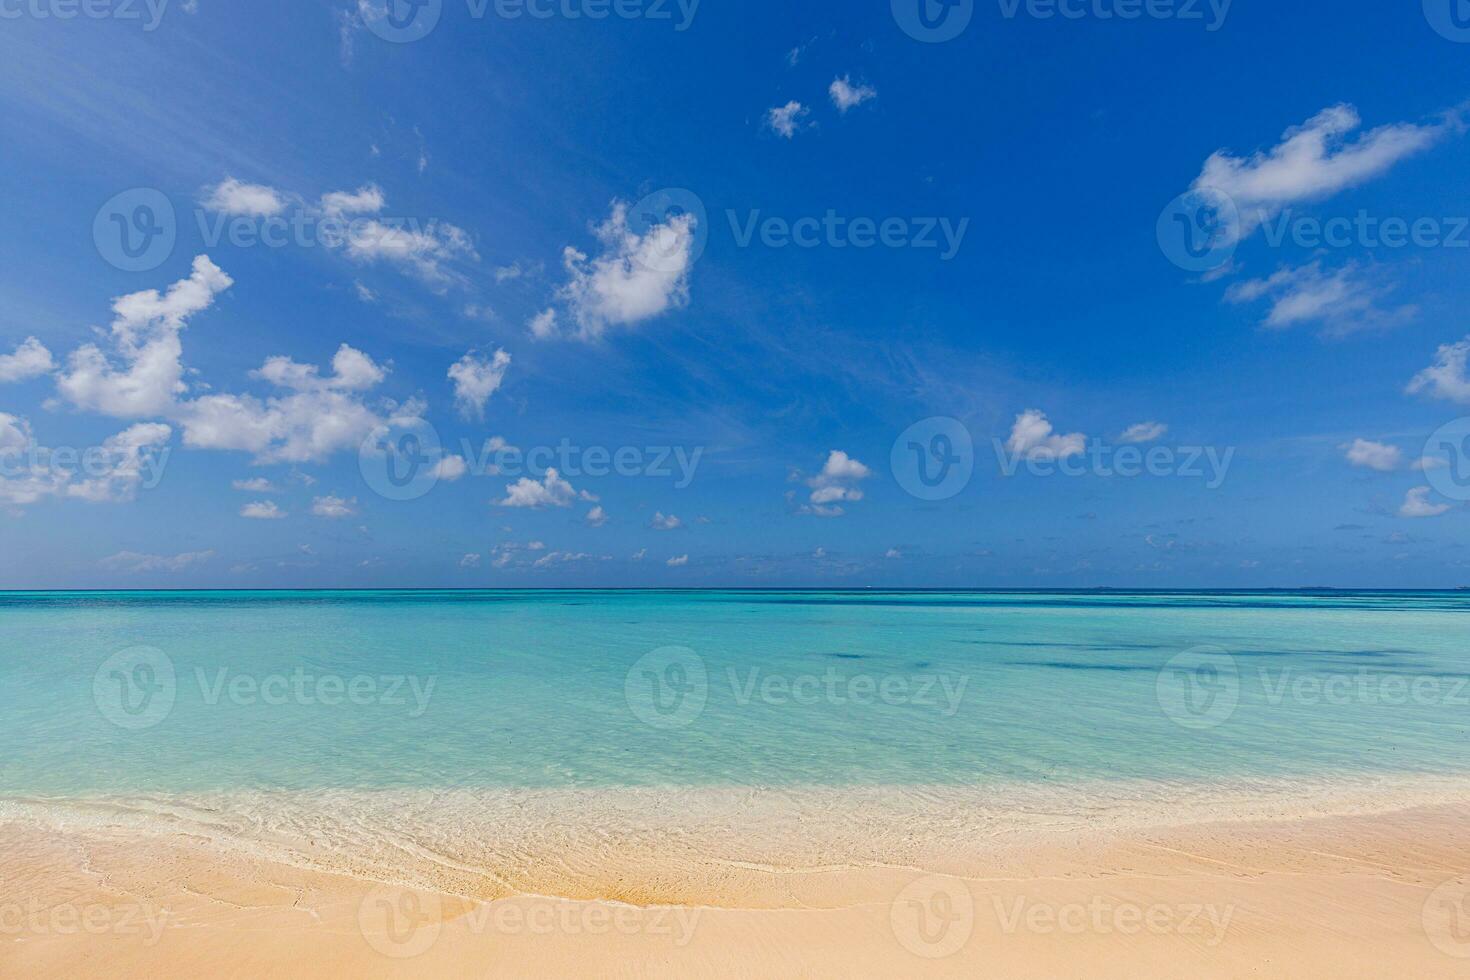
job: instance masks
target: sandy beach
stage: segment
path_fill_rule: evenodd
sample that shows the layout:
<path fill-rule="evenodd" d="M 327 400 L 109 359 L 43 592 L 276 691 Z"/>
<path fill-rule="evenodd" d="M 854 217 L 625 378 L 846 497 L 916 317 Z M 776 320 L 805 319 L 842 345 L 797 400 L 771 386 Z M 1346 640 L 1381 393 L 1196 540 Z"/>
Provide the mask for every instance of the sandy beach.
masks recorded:
<path fill-rule="evenodd" d="M 1073 976 L 1459 977 L 1470 962 L 1470 802 L 1437 785 L 1415 805 L 1367 807 L 1360 798 L 1263 798 L 1226 819 L 1206 819 L 1189 803 L 1190 820 L 1149 826 L 1147 810 L 1117 806 L 1084 829 L 1070 817 L 978 832 L 979 824 L 923 793 L 852 817 L 873 830 L 865 847 L 831 821 L 809 822 L 836 801 L 830 794 L 650 794 L 591 820 L 568 809 L 557 848 L 544 851 L 556 834 L 529 843 L 524 828 L 546 826 L 542 805 L 570 806 L 568 799 L 517 799 L 525 825 L 496 814 L 520 859 L 475 866 L 405 835 L 398 847 L 421 860 L 400 863 L 394 875 L 352 860 L 324 826 L 319 840 L 252 813 L 247 830 L 199 819 L 204 808 L 136 811 L 12 804 L 0 824 L 0 975 L 67 978 L 102 971 L 117 977 L 251 976 L 256 977 L 708 976 L 712 977 Z M 656 798 L 669 804 L 644 810 L 642 837 L 620 821 Z M 716 825 L 743 798 L 746 826 Z M 438 887 L 421 884 L 426 868 L 442 869 Z"/>

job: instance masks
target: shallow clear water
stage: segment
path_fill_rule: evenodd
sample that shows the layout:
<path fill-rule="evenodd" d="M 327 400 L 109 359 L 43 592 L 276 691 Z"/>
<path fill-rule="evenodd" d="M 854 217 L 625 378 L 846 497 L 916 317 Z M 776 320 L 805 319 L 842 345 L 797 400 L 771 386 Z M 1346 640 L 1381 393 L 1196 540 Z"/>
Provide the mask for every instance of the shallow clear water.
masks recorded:
<path fill-rule="evenodd" d="M 427 592 L 0 593 L 0 795 L 70 795 L 263 789 L 952 784 L 1428 773 L 1470 771 L 1470 593 L 1121 593 L 490 591 Z"/>

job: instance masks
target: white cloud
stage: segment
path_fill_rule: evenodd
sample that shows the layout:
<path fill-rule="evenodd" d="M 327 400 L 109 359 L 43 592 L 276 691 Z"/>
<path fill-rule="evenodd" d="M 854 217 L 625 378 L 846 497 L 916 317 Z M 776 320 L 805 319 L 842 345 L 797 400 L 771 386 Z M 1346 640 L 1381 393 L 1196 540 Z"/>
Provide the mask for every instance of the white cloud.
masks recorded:
<path fill-rule="evenodd" d="M 114 299 L 111 335 L 116 352 L 124 366 L 120 371 L 97 345 L 88 344 L 71 353 L 68 368 L 58 377 L 58 388 L 63 397 L 77 407 L 120 418 L 164 416 L 184 389 L 180 334 L 192 316 L 210 307 L 219 293 L 233 285 L 233 280 L 202 254 L 194 259 L 190 277 L 174 283 L 163 295 L 153 288 Z"/>
<path fill-rule="evenodd" d="M 1392 327 L 1408 321 L 1418 313 L 1412 304 L 1387 309 L 1377 303 L 1394 288 L 1373 280 L 1352 262 L 1333 272 L 1324 272 L 1319 260 L 1296 268 L 1284 268 L 1268 277 L 1234 284 L 1225 292 L 1227 302 L 1242 303 L 1270 297 L 1271 308 L 1264 322 L 1267 327 L 1283 329 L 1305 322 L 1321 322 L 1330 334 L 1340 335 L 1363 329 Z"/>
<path fill-rule="evenodd" d="M 265 185 L 242 182 L 232 177 L 228 177 L 207 192 L 201 203 L 205 208 L 228 215 L 258 218 L 275 216 L 287 207 L 287 198 L 275 189 Z"/>
<path fill-rule="evenodd" d="M 204 562 L 216 555 L 212 549 L 204 551 L 164 556 L 124 551 L 99 560 L 98 566 L 106 570 L 134 573 L 160 571 L 178 571 Z"/>
<path fill-rule="evenodd" d="M 643 548 L 629 557 L 631 561 L 641 561 L 645 559 L 647 555 L 647 548 Z"/>
<path fill-rule="evenodd" d="M 478 553 L 468 553 L 463 556 L 459 563 L 460 567 L 465 568 L 479 568 L 481 565 L 482 555 Z"/>
<path fill-rule="evenodd" d="M 1229 195 L 1240 211 L 1242 237 L 1250 234 L 1261 223 L 1293 203 L 1322 199 L 1381 175 L 1402 159 L 1427 149 L 1447 133 L 1458 128 L 1458 120 L 1451 116 L 1440 122 L 1423 126 L 1407 123 L 1386 125 L 1363 133 L 1349 143 L 1349 135 L 1360 126 L 1360 118 L 1353 105 L 1340 104 L 1323 110 L 1302 125 L 1286 129 L 1278 145 L 1247 157 L 1236 157 L 1221 149 L 1208 158 L 1193 185 L 1194 189 L 1213 188 Z"/>
<path fill-rule="evenodd" d="M 431 286 L 443 287 L 458 279 L 448 265 L 458 259 L 477 260 L 478 256 L 468 234 L 462 229 L 447 222 L 429 222 L 421 228 L 410 222 L 389 223 L 373 219 L 359 219 L 352 224 L 346 238 L 345 246 L 348 257 L 361 262 L 383 261 L 401 266 Z"/>
<path fill-rule="evenodd" d="M 436 464 L 434 472 L 436 478 L 448 482 L 454 482 L 466 475 L 468 468 L 467 462 L 462 456 L 455 454 L 443 456 Z"/>
<path fill-rule="evenodd" d="M 798 101 L 792 100 L 783 106 L 771 108 L 766 113 L 766 123 L 776 133 L 788 139 L 793 138 L 800 126 L 801 119 L 808 114 L 809 110 Z"/>
<path fill-rule="evenodd" d="M 687 565 L 689 561 L 689 555 L 684 555 L 667 559 L 666 565 L 670 567 L 681 567 Z"/>
<path fill-rule="evenodd" d="M 502 383 L 511 361 L 511 356 L 502 349 L 497 349 L 491 357 L 486 357 L 475 351 L 468 352 L 448 369 L 448 376 L 454 383 L 454 397 L 461 416 L 467 419 L 483 419 L 485 404 Z"/>
<path fill-rule="evenodd" d="M 591 508 L 586 515 L 585 520 L 588 525 L 592 527 L 600 527 L 606 523 L 609 519 L 603 507 L 599 505 Z"/>
<path fill-rule="evenodd" d="M 253 519 L 281 519 L 287 516 L 273 501 L 257 501 L 246 504 L 240 511 L 240 516 Z"/>
<path fill-rule="evenodd" d="M 1353 442 L 1342 447 L 1345 452 L 1346 459 L 1354 466 L 1371 469 L 1381 472 L 1390 472 L 1402 466 L 1402 451 L 1397 447 L 1360 438 L 1355 438 Z"/>
<path fill-rule="evenodd" d="M 382 415 L 365 405 L 360 392 L 379 383 L 388 372 L 365 354 L 343 343 L 333 358 L 333 375 L 323 378 L 316 366 L 300 364 L 285 357 L 271 357 L 252 377 L 269 382 L 290 393 L 263 398 L 231 394 L 208 395 L 176 405 L 170 414 L 184 426 L 184 444 L 191 448 L 251 451 L 261 463 L 319 461 L 338 451 L 357 448 L 374 429 L 385 423 Z M 419 414 L 419 405 L 398 406 L 397 414 L 406 418 Z"/>
<path fill-rule="evenodd" d="M 1460 403 L 1470 403 L 1470 376 L 1467 372 L 1467 362 L 1470 358 L 1470 335 L 1458 342 L 1440 346 L 1436 352 L 1434 364 L 1418 373 L 1409 383 L 1406 390 L 1411 394 L 1426 394 L 1432 397 Z"/>
<path fill-rule="evenodd" d="M 809 505 L 803 505 L 798 512 L 823 517 L 841 516 L 845 512 L 839 503 L 861 501 L 864 496 L 863 492 L 853 484 L 870 477 L 873 473 L 869 467 L 840 450 L 831 450 L 821 472 L 805 481 L 812 489 L 809 495 Z"/>
<path fill-rule="evenodd" d="M 829 93 L 834 105 L 842 113 L 876 97 L 878 93 L 874 87 L 861 83 L 854 85 L 847 74 L 833 80 L 829 87 Z"/>
<path fill-rule="evenodd" d="M 896 548 L 889 548 L 884 555 L 885 559 L 898 559 L 902 557 L 902 554 L 900 550 Z"/>
<path fill-rule="evenodd" d="M 674 215 L 640 235 L 628 225 L 627 203 L 614 201 L 610 217 L 595 230 L 604 251 L 594 259 L 571 247 L 564 250 L 564 264 L 570 279 L 559 293 L 579 327 L 579 337 L 585 340 L 601 336 L 608 327 L 631 325 L 686 305 L 689 298 L 689 275 L 693 260 L 696 217 L 690 212 Z M 554 326 L 554 321 L 541 322 L 545 312 L 532 321 L 532 335 L 540 337 Z"/>
<path fill-rule="evenodd" d="M 650 527 L 656 530 L 664 531 L 673 530 L 681 527 L 683 522 L 676 516 L 672 514 L 666 515 L 660 511 L 656 512 L 650 523 Z"/>
<path fill-rule="evenodd" d="M 1432 489 L 1426 486 L 1411 489 L 1407 493 L 1404 501 L 1399 510 L 1399 516 L 1405 518 L 1426 518 L 1438 516 L 1450 510 L 1452 505 L 1431 503 L 1427 498 Z"/>
<path fill-rule="evenodd" d="M 353 192 L 341 191 L 330 192 L 322 196 L 320 206 L 324 213 L 331 216 L 347 216 L 366 213 L 377 213 L 386 206 L 386 196 L 376 184 L 368 184 Z"/>
<path fill-rule="evenodd" d="M 261 477 L 232 481 L 233 490 L 254 493 L 275 493 L 280 492 L 268 479 Z"/>
<path fill-rule="evenodd" d="M 356 498 L 345 499 L 334 495 L 328 495 L 314 498 L 311 513 L 316 516 L 331 519 L 340 519 L 353 516 L 357 513 L 357 502 Z"/>
<path fill-rule="evenodd" d="M 551 339 L 557 335 L 557 316 L 554 308 L 549 308 L 537 314 L 529 321 L 528 328 L 533 338 L 540 340 Z"/>
<path fill-rule="evenodd" d="M 1134 424 L 1128 427 L 1120 436 L 1120 442 L 1131 444 L 1151 442 L 1161 438 L 1168 432 L 1168 425 L 1154 421 L 1147 421 Z"/>
<path fill-rule="evenodd" d="M 329 377 L 322 377 L 318 366 L 298 363 L 285 356 L 268 357 L 262 367 L 252 373 L 252 377 L 268 381 L 278 387 L 296 391 L 311 392 L 332 390 L 357 391 L 374 387 L 386 377 L 386 370 L 377 364 L 366 354 L 344 343 L 334 355 L 332 363 L 334 374 Z"/>
<path fill-rule="evenodd" d="M 13 506 L 23 506 L 51 496 L 95 502 L 124 502 L 133 499 L 146 480 L 153 486 L 162 478 L 172 428 L 159 423 L 137 423 L 81 454 L 60 451 L 38 445 L 27 420 L 0 412 L 0 501 Z"/>
<path fill-rule="evenodd" d="M 1029 409 L 1017 416 L 1006 445 L 1007 450 L 1014 455 L 1035 460 L 1062 459 L 1085 452 L 1087 438 L 1083 433 L 1054 434 L 1052 425 L 1041 410 Z"/>
<path fill-rule="evenodd" d="M 27 337 L 12 354 L 0 355 L 0 383 L 15 382 L 39 376 L 52 370 L 54 365 L 51 352 L 34 337 Z"/>
<path fill-rule="evenodd" d="M 498 506 L 520 508 L 539 508 L 547 506 L 568 507 L 578 495 L 569 482 L 560 477 L 555 468 L 548 468 L 541 483 L 525 476 L 506 487 L 507 497 L 494 503 Z"/>

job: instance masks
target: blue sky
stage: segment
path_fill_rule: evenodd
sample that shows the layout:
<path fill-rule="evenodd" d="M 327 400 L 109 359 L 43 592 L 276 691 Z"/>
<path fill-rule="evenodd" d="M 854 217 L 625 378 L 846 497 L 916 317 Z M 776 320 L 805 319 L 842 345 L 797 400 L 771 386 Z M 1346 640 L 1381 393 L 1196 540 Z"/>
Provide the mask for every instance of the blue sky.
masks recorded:
<path fill-rule="evenodd" d="M 535 6 L 443 0 L 427 35 L 399 44 L 380 0 L 101 4 L 82 17 L 55 0 L 0 3 L 5 221 L 0 236 L 0 587 L 587 586 L 1457 586 L 1470 583 L 1469 381 L 1470 32 L 1411 3 L 1162 3 L 1131 19 L 1129 0 L 1053 6 L 1000 1 L 926 10 L 950 40 L 924 40 L 906 0 L 837 5 L 571 0 Z"/>

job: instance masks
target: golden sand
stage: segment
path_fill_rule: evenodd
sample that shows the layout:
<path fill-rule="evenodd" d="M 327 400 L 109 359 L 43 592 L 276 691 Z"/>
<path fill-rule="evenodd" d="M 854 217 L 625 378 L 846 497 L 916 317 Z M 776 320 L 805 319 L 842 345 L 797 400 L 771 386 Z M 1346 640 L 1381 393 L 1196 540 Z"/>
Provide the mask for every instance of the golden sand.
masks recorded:
<path fill-rule="evenodd" d="M 311 845 L 253 817 L 255 845 L 230 846 L 198 820 L 80 818 L 75 811 L 25 807 L 0 811 L 0 976 L 11 977 L 513 977 L 1154 977 L 1470 977 L 1470 800 L 1371 811 L 1144 825 L 1133 819 L 1043 826 L 1031 834 L 986 834 L 966 841 L 945 832 L 946 810 L 909 824 L 908 837 L 866 850 L 793 823 L 773 837 L 726 824 L 723 848 L 703 862 L 660 857 L 712 849 L 708 815 L 683 822 L 648 816 L 654 837 L 631 837 L 601 814 L 602 832 L 569 816 L 561 846 L 503 870 L 462 864 L 432 887 L 302 856 Z M 790 809 L 749 798 L 746 827 Z M 398 845 L 434 867 L 457 862 L 405 840 Z M 826 839 L 815 859 L 797 860 L 792 852 Z"/>

